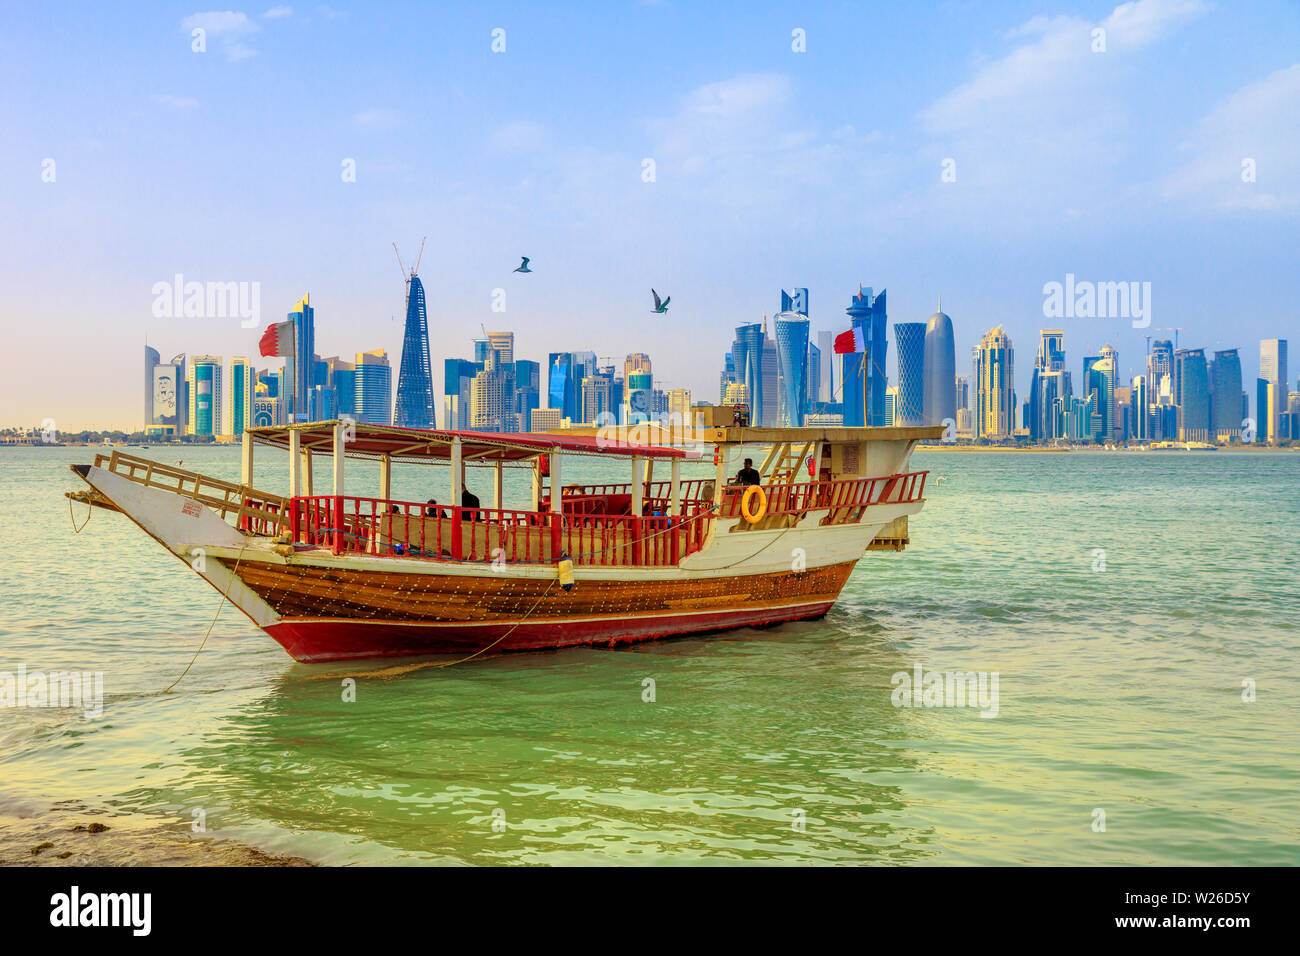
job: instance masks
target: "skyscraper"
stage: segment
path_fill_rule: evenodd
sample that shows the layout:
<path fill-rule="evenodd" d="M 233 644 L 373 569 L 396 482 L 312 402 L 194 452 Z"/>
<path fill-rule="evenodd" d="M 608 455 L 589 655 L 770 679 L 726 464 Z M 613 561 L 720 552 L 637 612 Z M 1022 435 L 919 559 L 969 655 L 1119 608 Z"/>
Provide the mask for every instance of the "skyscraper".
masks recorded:
<path fill-rule="evenodd" d="M 336 414 L 356 417 L 355 392 L 356 373 L 354 363 L 348 362 L 338 357 L 332 357 L 327 360 L 328 371 L 328 386 L 334 395 Z"/>
<path fill-rule="evenodd" d="M 583 423 L 600 424 L 609 419 L 601 417 L 611 414 L 611 397 L 612 377 L 601 374 L 585 377 L 582 384 L 583 406 Z"/>
<path fill-rule="evenodd" d="M 924 410 L 925 372 L 924 364 L 927 324 L 919 322 L 897 322 L 893 325 L 897 352 L 897 398 L 895 407 L 894 424 L 902 426 L 917 426 L 928 424 Z"/>
<path fill-rule="evenodd" d="M 1008 437 L 1012 434 L 1014 410 L 1013 359 L 1012 343 L 1002 327 L 998 326 L 985 333 L 975 353 L 976 405 L 974 420 L 975 437 L 998 438 Z"/>
<path fill-rule="evenodd" d="M 775 425 L 779 409 L 779 361 L 775 342 L 767 334 L 767 321 L 764 315 L 763 328 L 763 338 L 761 358 L 761 374 L 763 401 L 761 425 L 771 427 Z"/>
<path fill-rule="evenodd" d="M 1040 342 L 1030 382 L 1028 427 L 1031 440 L 1035 441 L 1058 437 L 1054 432 L 1055 414 L 1053 402 L 1062 395 L 1061 388 L 1068 379 L 1063 380 L 1057 373 L 1065 370 L 1065 355 L 1063 343 L 1063 330 L 1057 329 L 1040 330 Z"/>
<path fill-rule="evenodd" d="M 835 401 L 836 392 L 833 371 L 835 354 L 833 347 L 834 333 L 828 330 L 818 331 L 818 345 L 820 366 L 817 397 L 819 402 L 828 403 Z"/>
<path fill-rule="evenodd" d="M 514 361 L 514 409 L 518 419 L 518 430 L 522 432 L 528 430 L 532 410 L 540 407 L 540 364 L 534 360 L 520 360 Z"/>
<path fill-rule="evenodd" d="M 577 364 L 575 354 L 566 352 L 564 353 L 550 353 L 548 363 L 548 407 L 561 410 L 562 416 L 576 422 L 582 421 L 582 409 L 580 405 L 581 382 L 584 374 Z"/>
<path fill-rule="evenodd" d="M 1140 375 L 1133 377 L 1131 385 L 1131 395 L 1132 437 L 1140 441 L 1147 441 L 1151 439 L 1151 420 L 1150 407 L 1152 403 L 1147 376 Z"/>
<path fill-rule="evenodd" d="M 309 294 L 304 294 L 287 317 L 294 325 L 294 354 L 285 358 L 285 370 L 289 385 L 287 419 L 290 423 L 311 420 L 308 410 L 312 379 L 312 369 L 315 352 L 314 325 L 314 311 L 309 302 Z"/>
<path fill-rule="evenodd" d="M 513 349 L 514 345 L 514 333 L 511 331 L 487 332 L 488 349 L 500 352 L 499 361 L 504 364 L 510 364 L 514 363 Z"/>
<path fill-rule="evenodd" d="M 955 392 L 955 343 L 952 322 L 949 316 L 942 312 L 940 300 L 940 309 L 930 317 L 926 324 L 923 367 L 924 381 L 922 412 L 927 424 L 943 424 L 946 419 L 952 419 L 956 424 L 958 404 Z"/>
<path fill-rule="evenodd" d="M 1266 433 L 1268 441 L 1275 441 L 1289 436 L 1281 434 L 1280 418 L 1285 413 L 1288 393 L 1287 350 L 1287 339 L 1267 339 L 1260 342 L 1259 377 L 1271 385 L 1272 404 L 1265 406 L 1256 406 L 1257 430 L 1262 434 Z"/>
<path fill-rule="evenodd" d="M 395 420 L 397 426 L 424 429 L 436 427 L 430 359 L 425 293 L 419 276 L 412 269 L 407 281 L 405 328 L 397 393 Z"/>
<path fill-rule="evenodd" d="M 185 370 L 186 356 L 182 354 L 175 357 L 168 363 L 156 362 L 151 371 L 151 395 L 145 411 L 151 416 L 145 423 L 145 430 L 161 434 L 178 435 L 184 433 L 186 383 Z M 150 360 L 146 351 L 146 363 Z"/>
<path fill-rule="evenodd" d="M 808 347 L 808 353 L 805 366 L 806 370 L 807 380 L 805 391 L 806 397 L 805 408 L 810 411 L 817 407 L 821 390 L 821 382 L 822 360 L 820 348 L 810 341 Z"/>
<path fill-rule="evenodd" d="M 1094 374 L 1100 376 L 1105 401 L 1099 402 L 1103 426 L 1102 437 L 1109 440 L 1120 440 L 1122 436 L 1122 424 L 1118 413 L 1119 365 L 1118 352 L 1108 343 L 1099 350 L 1100 359 L 1094 367 Z"/>
<path fill-rule="evenodd" d="M 1173 359 L 1174 351 L 1173 343 L 1169 340 L 1157 340 L 1152 344 L 1152 348 L 1147 360 L 1148 386 L 1153 398 L 1153 402 L 1158 402 L 1163 380 L 1167 375 L 1169 379 L 1169 394 L 1176 394 L 1175 371 Z"/>
<path fill-rule="evenodd" d="M 852 327 L 860 329 L 867 349 L 864 353 L 843 354 L 842 370 L 844 419 L 845 426 L 879 426 L 884 424 L 884 403 L 886 384 L 887 338 L 886 289 L 876 296 L 871 288 L 860 288 L 859 293 L 855 294 L 847 311 Z"/>
<path fill-rule="evenodd" d="M 245 428 L 249 426 L 254 394 L 254 372 L 246 357 L 235 357 L 231 360 L 229 372 L 228 409 L 225 415 L 230 434 L 237 438 L 243 435 Z"/>
<path fill-rule="evenodd" d="M 476 375 L 471 385 L 470 416 L 470 428 L 474 430 L 497 432 L 511 432 L 516 430 L 517 418 L 513 410 L 513 365 L 500 361 L 501 352 L 493 349 L 489 353 L 484 369 Z"/>
<path fill-rule="evenodd" d="M 156 350 L 146 345 L 144 359 L 144 424 L 145 428 L 154 423 L 154 369 L 161 364 L 160 353 Z"/>
<path fill-rule="evenodd" d="M 763 393 L 763 355 L 765 340 L 763 324 L 745 324 L 736 328 L 736 337 L 732 347 L 732 352 L 736 381 L 747 386 L 752 425 L 760 425 L 763 421 L 765 397 Z"/>
<path fill-rule="evenodd" d="M 651 375 L 653 371 L 651 359 L 646 353 L 629 353 L 626 357 L 623 370 L 625 380 L 632 375 L 639 372 L 643 372 Z"/>
<path fill-rule="evenodd" d="M 1215 351 L 1210 375 L 1211 393 L 1210 441 L 1227 440 L 1240 436 L 1243 417 L 1241 411 L 1243 393 L 1242 388 L 1242 375 L 1239 355 L 1236 349 Z"/>
<path fill-rule="evenodd" d="M 783 289 L 781 293 L 781 299 L 780 312 L 790 312 L 799 314 L 807 318 L 809 314 L 808 288 L 798 287 L 787 290 Z"/>
<path fill-rule="evenodd" d="M 463 359 L 444 359 L 444 423 L 446 428 L 454 430 L 463 430 L 469 428 L 469 410 L 471 386 L 474 377 L 481 368 L 475 362 Z"/>
<path fill-rule="evenodd" d="M 645 372 L 638 372 L 629 376 L 626 380 L 627 389 L 625 423 L 632 425 L 649 420 L 653 412 L 653 385 L 652 374 Z"/>
<path fill-rule="evenodd" d="M 1203 349 L 1180 349 L 1175 352 L 1175 376 L 1178 386 L 1176 401 L 1178 408 L 1178 441 L 1210 441 L 1210 397 L 1207 365 Z"/>
<path fill-rule="evenodd" d="M 776 425 L 786 427 L 801 427 L 806 412 L 809 321 L 807 316 L 797 312 L 780 312 L 774 319 L 778 368 L 778 407 Z"/>
<path fill-rule="evenodd" d="M 358 421 L 370 424 L 389 425 L 393 424 L 392 409 L 392 375 L 390 362 L 383 348 L 356 354 L 355 370 L 354 413 Z"/>
<path fill-rule="evenodd" d="M 195 356 L 190 363 L 189 379 L 191 435 L 215 437 L 223 433 L 221 419 L 222 397 L 222 359 L 218 356 Z"/>

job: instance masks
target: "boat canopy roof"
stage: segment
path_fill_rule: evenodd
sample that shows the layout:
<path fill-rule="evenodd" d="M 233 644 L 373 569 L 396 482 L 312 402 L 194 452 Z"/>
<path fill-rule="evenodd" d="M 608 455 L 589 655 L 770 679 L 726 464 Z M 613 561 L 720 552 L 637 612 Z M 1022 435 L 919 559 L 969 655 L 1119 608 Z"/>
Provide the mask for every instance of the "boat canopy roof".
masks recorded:
<path fill-rule="evenodd" d="M 541 433 L 502 433 L 411 428 L 342 422 L 348 430 L 345 442 L 346 457 L 372 459 L 386 454 L 394 459 L 416 461 L 445 461 L 450 459 L 454 440 L 460 439 L 462 461 L 468 463 L 519 461 L 554 452 L 619 457 L 670 458 L 698 458 L 700 454 L 682 449 L 627 442 L 620 437 L 572 436 Z M 301 449 L 333 453 L 336 420 L 288 425 L 247 428 L 246 432 L 255 444 L 289 449 L 292 433 L 296 432 Z"/>

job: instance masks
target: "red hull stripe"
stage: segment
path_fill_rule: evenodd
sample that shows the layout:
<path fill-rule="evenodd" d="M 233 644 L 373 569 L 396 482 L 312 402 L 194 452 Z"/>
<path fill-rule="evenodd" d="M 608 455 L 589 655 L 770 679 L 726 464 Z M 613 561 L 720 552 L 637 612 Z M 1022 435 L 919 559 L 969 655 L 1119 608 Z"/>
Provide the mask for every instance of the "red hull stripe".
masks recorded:
<path fill-rule="evenodd" d="M 617 619 L 596 619 L 561 621 L 524 621 L 518 624 L 492 623 L 469 625 L 462 623 L 420 624 L 360 621 L 340 619 L 286 620 L 264 628 L 297 661 L 310 662 L 447 653 L 472 653 L 483 649 L 509 631 L 509 635 L 491 651 L 534 650 L 578 645 L 627 643 L 669 636 L 820 617 L 830 610 L 833 600 L 804 605 L 666 615 L 648 615 Z"/>

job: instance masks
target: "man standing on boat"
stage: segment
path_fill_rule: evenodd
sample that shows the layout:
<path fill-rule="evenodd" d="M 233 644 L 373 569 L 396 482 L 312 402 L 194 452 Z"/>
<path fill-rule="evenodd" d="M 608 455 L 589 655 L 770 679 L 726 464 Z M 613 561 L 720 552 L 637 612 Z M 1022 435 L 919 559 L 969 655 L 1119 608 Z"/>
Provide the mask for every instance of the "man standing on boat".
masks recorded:
<path fill-rule="evenodd" d="M 480 499 L 468 489 L 467 485 L 462 483 L 462 497 L 461 506 L 464 508 L 474 508 L 476 509 L 480 507 Z M 474 521 L 483 521 L 483 516 L 481 511 L 477 511 L 471 515 L 467 513 L 463 516 Z"/>
<path fill-rule="evenodd" d="M 761 476 L 759 472 L 753 468 L 753 463 L 751 457 L 744 459 L 744 466 L 738 473 L 734 482 L 735 484 L 744 486 L 757 485 L 761 484 Z"/>

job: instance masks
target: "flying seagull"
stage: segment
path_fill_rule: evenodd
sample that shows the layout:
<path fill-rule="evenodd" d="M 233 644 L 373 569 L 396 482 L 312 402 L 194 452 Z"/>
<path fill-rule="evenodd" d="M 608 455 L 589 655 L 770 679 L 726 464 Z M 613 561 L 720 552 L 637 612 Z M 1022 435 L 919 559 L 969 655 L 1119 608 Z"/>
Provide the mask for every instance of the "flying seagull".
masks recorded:
<path fill-rule="evenodd" d="M 651 312 L 658 313 L 665 313 L 668 309 L 668 304 L 671 300 L 671 296 L 661 301 L 656 291 L 652 289 L 652 294 L 654 298 L 654 308 Z"/>
<path fill-rule="evenodd" d="M 522 259 L 521 266 L 512 271 L 522 273 L 531 273 L 532 271 L 529 267 L 530 257 L 521 257 Z"/>

